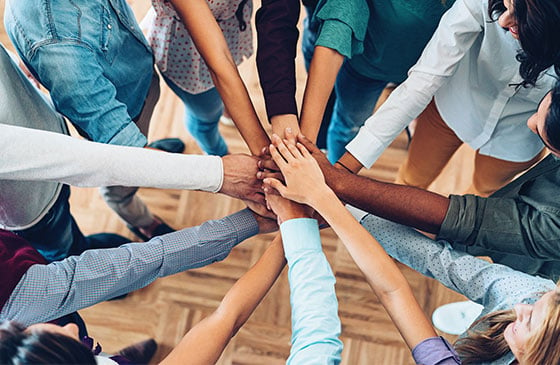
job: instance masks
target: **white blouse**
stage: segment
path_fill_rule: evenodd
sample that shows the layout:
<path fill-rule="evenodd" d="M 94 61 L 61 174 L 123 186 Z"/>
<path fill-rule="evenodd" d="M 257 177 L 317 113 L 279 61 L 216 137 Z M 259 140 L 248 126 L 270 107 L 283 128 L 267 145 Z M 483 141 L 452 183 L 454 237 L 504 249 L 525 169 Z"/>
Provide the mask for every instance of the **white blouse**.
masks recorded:
<path fill-rule="evenodd" d="M 198 94 L 206 91 L 214 87 L 208 68 L 190 36 L 171 3 L 165 0 L 152 0 L 152 8 L 142 23 L 142 27 L 147 29 L 147 38 L 151 45 L 159 71 L 182 89 L 192 94 Z M 243 20 L 245 24 L 244 30 L 240 30 L 240 23 L 236 16 L 236 12 L 242 0 L 206 0 L 223 33 L 231 53 L 236 64 L 240 64 L 244 58 L 252 55 L 253 51 L 252 32 L 250 24 L 252 12 L 252 0 L 248 0 L 243 7 Z"/>
<path fill-rule="evenodd" d="M 541 141 L 526 125 L 527 119 L 535 112 L 540 101 L 552 87 L 555 81 L 551 73 L 541 77 L 534 88 L 516 88 L 512 85 L 522 81 L 519 71 L 519 62 L 514 59 L 521 45 L 510 34 L 490 19 L 487 13 L 488 0 L 457 0 L 453 6 L 444 14 L 436 31 L 424 50 L 418 62 L 409 70 L 409 77 L 391 95 L 378 111 L 365 122 L 358 134 L 345 148 L 366 167 L 370 167 L 393 140 L 409 123 L 421 113 L 433 98 L 443 119 L 461 140 L 482 154 L 505 160 L 518 162 L 531 160 L 543 147 Z"/>

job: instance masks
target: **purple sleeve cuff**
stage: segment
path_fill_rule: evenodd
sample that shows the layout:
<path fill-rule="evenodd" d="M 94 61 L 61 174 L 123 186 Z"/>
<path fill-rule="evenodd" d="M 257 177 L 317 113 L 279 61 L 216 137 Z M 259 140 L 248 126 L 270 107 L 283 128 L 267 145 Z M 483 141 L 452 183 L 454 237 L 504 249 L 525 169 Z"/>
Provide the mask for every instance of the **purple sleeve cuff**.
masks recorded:
<path fill-rule="evenodd" d="M 416 364 L 427 365 L 446 365 L 461 364 L 460 358 L 455 350 L 449 342 L 442 337 L 432 337 L 424 340 L 414 347 L 412 354 Z"/>

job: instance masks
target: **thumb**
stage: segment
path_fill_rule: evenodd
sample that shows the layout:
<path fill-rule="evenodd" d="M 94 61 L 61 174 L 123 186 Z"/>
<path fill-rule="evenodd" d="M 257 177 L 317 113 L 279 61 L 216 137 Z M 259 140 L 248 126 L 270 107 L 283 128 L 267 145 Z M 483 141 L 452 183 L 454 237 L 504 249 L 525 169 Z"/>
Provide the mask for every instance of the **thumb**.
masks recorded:
<path fill-rule="evenodd" d="M 302 134 L 301 133 L 297 135 L 298 142 L 299 142 L 304 145 L 307 150 L 312 154 L 317 154 L 315 153 L 321 152 L 317 147 L 315 144 Z"/>
<path fill-rule="evenodd" d="M 286 197 L 285 194 L 287 194 L 287 187 L 282 184 L 278 179 L 274 178 L 264 178 L 263 183 L 270 186 L 280 193 L 281 196 L 282 194 L 282 197 Z"/>

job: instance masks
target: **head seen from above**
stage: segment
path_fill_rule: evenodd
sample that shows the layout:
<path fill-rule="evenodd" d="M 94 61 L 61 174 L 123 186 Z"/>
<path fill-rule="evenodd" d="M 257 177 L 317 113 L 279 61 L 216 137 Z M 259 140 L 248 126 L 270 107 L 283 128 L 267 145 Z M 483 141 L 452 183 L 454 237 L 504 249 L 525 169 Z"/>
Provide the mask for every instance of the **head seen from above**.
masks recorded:
<path fill-rule="evenodd" d="M 541 101 L 536 112 L 528 119 L 527 126 L 540 137 L 543 143 L 555 156 L 560 157 L 560 81 L 558 81 L 553 88 Z"/>
<path fill-rule="evenodd" d="M 556 340 L 560 335 L 560 287 L 558 286 L 553 290 L 546 292 L 534 305 L 524 304 L 516 304 L 513 310 L 500 311 L 491 313 L 476 321 L 468 331 L 468 336 L 458 340 L 455 346 L 464 364 L 474 364 L 498 359 L 510 351 L 514 354 L 519 364 L 560 364 L 560 349 Z"/>
<path fill-rule="evenodd" d="M 500 26 L 510 32 L 513 37 L 519 40 L 522 48 L 516 57 L 520 63 L 520 73 L 524 80 L 522 86 L 533 86 L 541 72 L 554 65 L 557 74 L 560 74 L 560 36 L 560 1 L 552 0 L 489 0 L 489 6 L 488 11 L 491 18 L 498 21 Z"/>

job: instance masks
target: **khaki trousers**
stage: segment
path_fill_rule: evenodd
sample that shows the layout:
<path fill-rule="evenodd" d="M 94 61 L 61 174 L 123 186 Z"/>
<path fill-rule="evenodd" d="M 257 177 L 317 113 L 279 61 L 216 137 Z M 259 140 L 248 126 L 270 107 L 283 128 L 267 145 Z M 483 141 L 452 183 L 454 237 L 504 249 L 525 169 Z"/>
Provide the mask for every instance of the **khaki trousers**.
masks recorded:
<path fill-rule="evenodd" d="M 405 161 L 400 167 L 396 181 L 397 183 L 404 184 L 426 189 L 440 173 L 455 152 L 463 143 L 441 118 L 433 100 L 417 119 L 417 126 L 409 148 L 408 155 Z M 537 156 L 527 162 L 517 162 L 507 161 L 480 154 L 477 149 L 474 164 L 474 172 L 471 185 L 465 193 L 488 196 L 511 181 L 517 174 L 527 169 L 542 158 L 545 154 L 544 148 Z"/>

